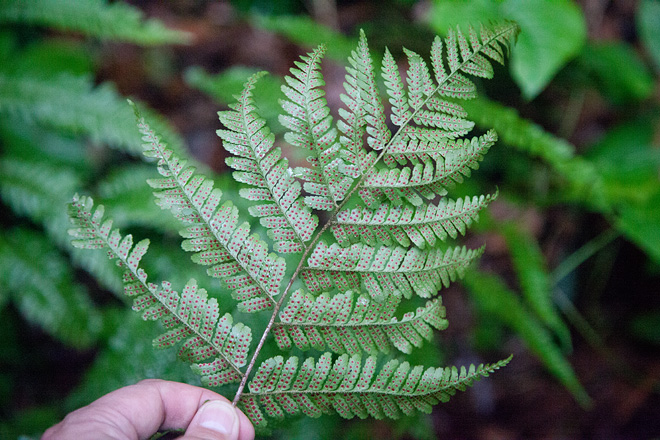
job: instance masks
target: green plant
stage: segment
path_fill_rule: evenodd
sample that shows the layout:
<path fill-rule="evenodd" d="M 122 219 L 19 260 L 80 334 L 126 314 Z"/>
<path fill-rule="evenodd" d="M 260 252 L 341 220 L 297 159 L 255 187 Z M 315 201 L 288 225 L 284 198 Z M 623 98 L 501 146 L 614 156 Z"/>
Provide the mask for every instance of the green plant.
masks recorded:
<path fill-rule="evenodd" d="M 124 290 L 144 319 L 160 319 L 166 330 L 153 341 L 158 349 L 180 344 L 179 356 L 192 364 L 206 386 L 234 385 L 234 403 L 239 405 L 257 427 L 266 427 L 266 417 L 277 419 L 300 412 L 312 416 L 335 411 L 345 417 L 391 417 L 424 411 L 509 362 L 509 358 L 491 365 L 437 368 L 410 365 L 400 353 L 409 353 L 447 324 L 437 291 L 461 275 L 483 250 L 457 246 L 445 248 L 445 241 L 462 234 L 496 195 L 448 199 L 448 190 L 469 177 L 497 138 L 494 131 L 466 139 L 474 125 L 457 100 L 475 98 L 476 86 L 466 75 L 489 78 L 494 74 L 490 59 L 501 63 L 517 33 L 517 26 L 509 22 L 476 31 L 471 27 L 465 36 L 458 27 L 443 40 L 435 38 L 431 52 L 431 71 L 421 56 L 409 50 L 405 85 L 392 55 L 386 50 L 381 71 L 391 106 L 390 123 L 398 128 L 391 133 L 378 89 L 375 70 L 364 32 L 349 60 L 340 116 L 335 126 L 325 99 L 320 63 L 326 48 L 322 46 L 301 58 L 286 79 L 279 120 L 288 131 L 283 135 L 287 143 L 308 153 L 308 165 L 291 168 L 252 98 L 252 91 L 262 72 L 251 76 L 231 110 L 218 113 L 225 129 L 219 131 L 235 180 L 245 185 L 238 193 L 250 202 L 247 212 L 259 221 L 260 228 L 238 220 L 243 213 L 229 200 L 221 204 L 222 191 L 163 143 L 136 110 L 146 158 L 154 158 L 161 178 L 148 180 L 159 206 L 182 222 L 183 249 L 213 277 L 222 279 L 225 287 L 218 298 L 210 297 L 193 277 L 178 292 L 170 281 L 150 282 L 142 262 L 150 240 L 133 243 L 132 234 L 122 236 L 89 197 L 75 197 L 70 207 L 75 247 L 92 249 L 105 248 L 123 269 Z M 270 334 L 282 351 L 323 352 L 301 361 L 297 355 L 274 356 L 257 363 Z M 255 347 L 251 330 L 227 304 L 230 293 L 240 313 L 254 314 L 261 335 Z M 397 311 L 409 311 L 399 318 L 393 318 Z"/>

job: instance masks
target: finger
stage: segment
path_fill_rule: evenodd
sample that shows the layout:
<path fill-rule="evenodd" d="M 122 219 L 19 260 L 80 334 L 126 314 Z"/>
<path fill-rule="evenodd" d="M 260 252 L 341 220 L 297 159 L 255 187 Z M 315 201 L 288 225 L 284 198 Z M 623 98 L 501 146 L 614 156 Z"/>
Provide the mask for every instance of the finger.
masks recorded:
<path fill-rule="evenodd" d="M 44 433 L 43 440 L 54 440 L 74 438 L 93 438 L 101 440 L 118 440 L 147 438 L 160 429 L 186 429 L 203 403 L 209 400 L 228 401 L 224 397 L 209 390 L 185 384 L 159 380 L 146 380 L 134 385 L 122 388 L 106 395 L 89 405 L 71 413 L 61 422 Z M 244 431 L 248 436 L 241 435 L 240 440 L 248 440 L 254 437 L 253 428 L 246 416 L 238 410 L 239 429 Z"/>
<path fill-rule="evenodd" d="M 221 400 L 214 400 L 205 403 L 198 411 L 189 425 L 185 435 L 179 439 L 182 440 L 239 440 L 239 418 L 236 409 L 228 402 Z"/>

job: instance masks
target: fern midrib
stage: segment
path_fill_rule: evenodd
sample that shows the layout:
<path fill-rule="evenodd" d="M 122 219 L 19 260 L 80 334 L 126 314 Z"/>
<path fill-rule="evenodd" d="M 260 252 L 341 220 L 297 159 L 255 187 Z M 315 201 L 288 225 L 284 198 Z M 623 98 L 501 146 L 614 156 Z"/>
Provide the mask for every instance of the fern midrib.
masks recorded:
<path fill-rule="evenodd" d="M 185 186 L 179 179 L 180 174 L 175 171 L 169 158 L 167 158 L 161 145 L 155 138 L 151 137 L 151 145 L 155 147 L 160 155 L 159 159 L 164 161 L 167 165 L 167 170 L 174 176 L 178 188 L 185 198 L 188 203 L 195 211 L 198 217 L 203 221 L 206 228 L 212 233 L 215 240 L 220 244 L 222 248 L 226 250 L 241 267 L 244 272 L 256 283 L 262 293 L 272 304 L 276 303 L 274 299 L 264 287 L 258 278 L 255 278 L 249 270 L 247 265 L 242 261 L 238 257 L 240 250 L 234 255 L 231 250 L 223 242 L 218 235 L 217 229 L 211 226 L 211 222 L 212 218 L 208 219 L 195 205 L 192 199 L 185 190 Z M 185 168 L 181 166 L 181 172 Z"/>
<path fill-rule="evenodd" d="M 439 90 L 449 80 L 477 55 L 481 51 L 474 51 L 468 59 L 463 61 L 456 70 L 450 72 L 447 76 L 424 101 L 420 107 L 414 111 L 406 121 L 400 125 L 397 131 L 374 161 L 365 170 L 364 174 L 353 183 L 353 187 L 349 190 L 323 226 L 315 235 L 300 257 L 300 261 L 291 277 L 289 282 L 275 305 L 269 322 L 252 356 L 232 403 L 235 407 L 239 400 L 247 383 L 247 380 L 254 366 L 267 337 L 270 333 L 277 315 L 293 284 L 298 277 L 305 263 L 305 261 L 311 251 L 320 238 L 331 225 L 337 215 L 349 201 L 354 193 L 361 187 L 364 181 L 375 166 L 382 159 L 389 149 L 403 132 L 403 127 L 409 124 L 413 118 L 428 102 Z M 512 23 L 509 27 L 505 27 L 498 33 L 492 35 L 488 42 L 482 42 L 482 47 L 488 45 L 492 42 L 498 40 L 502 36 L 510 32 L 511 28 L 517 26 Z"/>
<path fill-rule="evenodd" d="M 178 322 L 184 326 L 214 349 L 219 356 L 240 376 L 243 377 L 243 374 L 237 366 L 227 358 L 222 351 L 222 349 L 212 342 L 212 339 L 207 338 L 191 325 L 178 313 L 176 309 L 169 306 L 166 302 L 162 301 L 160 297 L 152 287 L 152 284 L 142 280 L 138 272 L 139 264 L 134 271 L 128 261 L 129 254 L 124 257 L 113 248 L 109 240 L 99 233 L 99 228 L 102 224 L 96 225 L 90 218 L 89 222 L 94 228 L 95 235 L 103 241 L 105 247 L 111 250 L 114 256 L 122 262 L 122 267 L 129 271 L 140 284 L 150 292 L 151 296 L 157 300 L 170 314 L 176 317 Z"/>

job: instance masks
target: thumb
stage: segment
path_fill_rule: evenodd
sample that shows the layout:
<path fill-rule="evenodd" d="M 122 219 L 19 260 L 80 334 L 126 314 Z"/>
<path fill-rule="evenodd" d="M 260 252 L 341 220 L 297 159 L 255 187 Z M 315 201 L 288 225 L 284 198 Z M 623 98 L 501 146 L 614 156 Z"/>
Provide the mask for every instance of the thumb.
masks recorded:
<path fill-rule="evenodd" d="M 199 409 L 187 428 L 186 433 L 180 440 L 238 440 L 239 434 L 239 418 L 236 410 L 228 401 L 218 400 L 210 400 L 203 404 Z"/>

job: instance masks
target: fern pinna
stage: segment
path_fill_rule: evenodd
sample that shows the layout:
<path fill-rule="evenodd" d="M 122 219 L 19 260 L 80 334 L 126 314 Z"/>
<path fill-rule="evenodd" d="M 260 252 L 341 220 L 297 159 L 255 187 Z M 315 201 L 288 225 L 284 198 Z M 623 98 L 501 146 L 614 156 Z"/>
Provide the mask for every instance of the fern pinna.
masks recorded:
<path fill-rule="evenodd" d="M 210 277 L 221 278 L 241 313 L 261 313 L 267 324 L 258 341 L 253 341 L 250 328 L 235 320 L 238 314 L 220 316 L 218 304 L 193 278 L 179 292 L 168 282 L 152 283 L 139 264 L 149 245 L 146 239 L 134 245 L 131 235 L 122 236 L 89 197 L 75 197 L 70 207 L 75 247 L 105 248 L 124 270 L 125 293 L 135 299 L 133 308 L 147 319 L 159 319 L 166 330 L 154 342 L 155 347 L 179 346 L 179 356 L 193 365 L 207 387 L 239 383 L 234 399 L 257 427 L 264 427 L 269 419 L 302 412 L 310 417 L 334 411 L 345 417 L 392 417 L 424 411 L 509 362 L 465 368 L 427 368 L 411 365 L 401 357 L 431 338 L 433 329 L 443 330 L 448 324 L 438 291 L 461 275 L 483 250 L 445 246 L 445 241 L 461 234 L 496 195 L 449 200 L 446 191 L 469 175 L 497 139 L 492 130 L 478 137 L 463 138 L 474 126 L 457 100 L 475 97 L 475 85 L 467 75 L 489 78 L 493 75 L 491 60 L 502 62 L 518 31 L 516 24 L 506 23 L 463 34 L 459 28 L 433 42 L 429 67 L 420 55 L 405 49 L 408 62 L 405 83 L 392 55 L 386 50 L 380 72 L 390 99 L 385 104 L 378 92 L 378 81 L 364 32 L 350 58 L 337 120 L 325 101 L 320 65 L 325 50 L 323 46 L 300 58 L 283 87 L 281 122 L 286 129 L 285 142 L 306 152 L 308 165 L 291 168 L 253 100 L 252 91 L 262 72 L 251 77 L 229 111 L 218 112 L 224 129 L 218 130 L 236 180 L 245 184 L 239 194 L 252 203 L 248 211 L 263 226 L 254 230 L 230 200 L 223 202 L 221 189 L 168 149 L 138 115 L 145 156 L 155 159 L 161 177 L 149 180 L 158 205 L 182 221 L 183 247 L 196 263 L 207 266 Z M 271 334 L 283 354 L 264 360 L 258 359 L 262 348 Z M 305 359 L 287 354 L 294 346 L 302 352 L 317 350 Z M 298 263 L 287 272 L 286 262 Z M 397 313 L 406 303 L 405 313 Z"/>

